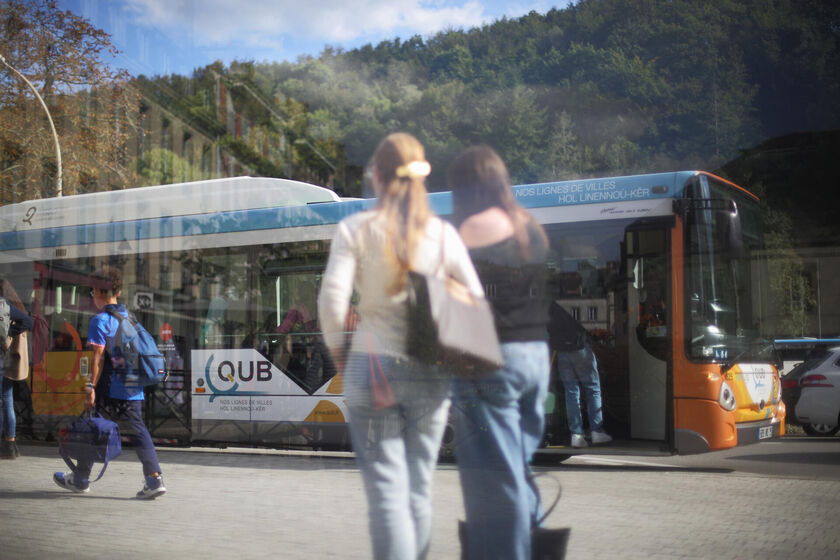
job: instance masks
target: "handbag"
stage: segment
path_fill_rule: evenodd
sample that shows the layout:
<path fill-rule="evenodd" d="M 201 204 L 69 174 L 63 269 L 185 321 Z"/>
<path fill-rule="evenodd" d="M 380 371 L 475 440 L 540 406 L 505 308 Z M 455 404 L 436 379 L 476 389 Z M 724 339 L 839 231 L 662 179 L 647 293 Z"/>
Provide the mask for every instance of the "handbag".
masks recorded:
<path fill-rule="evenodd" d="M 102 469 L 94 482 L 100 479 L 104 473 L 109 461 L 120 455 L 122 450 L 119 430 L 116 423 L 101 416 L 97 411 L 86 411 L 70 424 L 59 430 L 59 453 L 73 473 L 78 473 L 78 464 L 74 464 L 72 460 L 89 463 L 104 462 Z"/>
<path fill-rule="evenodd" d="M 457 375 L 467 377 L 501 368 L 504 362 L 492 312 L 489 303 L 483 296 L 477 297 L 462 283 L 447 275 L 442 279 L 438 274 L 444 259 L 444 244 L 442 235 L 440 260 L 434 273 L 429 275 L 413 271 L 408 272 L 407 292 L 408 316 L 407 353 L 421 362 L 443 368 Z"/>
<path fill-rule="evenodd" d="M 4 364 L 4 376 L 12 380 L 19 381 L 27 379 L 29 375 L 29 363 L 28 340 L 26 332 L 22 332 L 16 336 L 9 339 L 8 349 L 3 360 Z"/>
<path fill-rule="evenodd" d="M 541 526 L 542 522 L 547 518 L 556 507 L 560 500 L 562 493 L 559 481 L 552 477 L 558 484 L 558 492 L 552 504 L 534 525 L 531 531 L 531 560 L 564 560 L 571 528 L 546 528 Z M 465 521 L 459 520 L 458 525 L 458 532 L 461 545 L 461 560 L 468 560 L 466 529 L 467 525 Z M 532 479 L 541 476 L 550 476 L 546 473 L 531 474 Z"/>

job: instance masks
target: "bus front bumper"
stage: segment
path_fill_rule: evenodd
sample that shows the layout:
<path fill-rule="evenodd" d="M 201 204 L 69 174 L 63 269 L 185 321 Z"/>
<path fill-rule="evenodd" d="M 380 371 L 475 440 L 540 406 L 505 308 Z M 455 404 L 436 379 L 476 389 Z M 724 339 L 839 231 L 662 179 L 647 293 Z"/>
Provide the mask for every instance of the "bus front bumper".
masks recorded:
<path fill-rule="evenodd" d="M 783 435 L 782 426 L 783 424 L 775 418 L 760 421 L 740 423 L 736 425 L 737 433 L 737 445 L 745 445 L 759 442 L 760 441 L 778 438 Z"/>

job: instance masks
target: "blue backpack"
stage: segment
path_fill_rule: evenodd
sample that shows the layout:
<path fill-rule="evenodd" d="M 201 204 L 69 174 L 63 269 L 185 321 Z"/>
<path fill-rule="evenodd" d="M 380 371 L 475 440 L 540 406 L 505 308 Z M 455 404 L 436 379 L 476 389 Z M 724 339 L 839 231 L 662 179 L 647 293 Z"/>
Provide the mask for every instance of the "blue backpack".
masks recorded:
<path fill-rule="evenodd" d="M 73 463 L 72 460 L 90 463 L 100 462 L 104 463 L 100 472 L 94 482 L 102 477 L 109 461 L 120 455 L 122 450 L 119 430 L 117 424 L 92 411 L 86 411 L 69 425 L 59 430 L 59 453 L 74 473 L 78 472 L 78 465 Z"/>
<path fill-rule="evenodd" d="M 167 376 L 164 357 L 160 352 L 154 339 L 130 312 L 127 318 L 112 308 L 106 308 L 106 312 L 119 321 L 119 326 L 114 337 L 108 338 L 108 349 L 114 368 L 115 373 L 123 377 L 126 386 L 149 386 L 157 384 L 164 380 Z"/>

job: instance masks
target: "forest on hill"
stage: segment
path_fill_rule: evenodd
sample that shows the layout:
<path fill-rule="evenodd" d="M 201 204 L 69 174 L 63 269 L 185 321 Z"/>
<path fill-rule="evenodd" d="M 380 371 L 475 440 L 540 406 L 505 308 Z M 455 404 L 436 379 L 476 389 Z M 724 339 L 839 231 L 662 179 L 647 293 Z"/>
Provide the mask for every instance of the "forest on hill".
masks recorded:
<path fill-rule="evenodd" d="M 363 165 L 378 140 L 388 132 L 399 128 L 413 132 L 425 143 L 436 171 L 430 183 L 442 187 L 445 164 L 462 146 L 487 142 L 504 155 L 518 183 L 687 168 L 715 169 L 767 138 L 800 131 L 840 127 L 840 3 L 828 0 L 716 0 L 711 2 L 644 0 L 583 0 L 572 6 L 464 31 L 450 31 L 428 38 L 398 39 L 345 52 L 333 49 L 293 62 L 234 63 L 227 71 L 245 77 L 272 99 L 293 99 L 305 103 L 306 128 L 313 137 L 345 150 L 342 155 L 350 164 Z"/>
<path fill-rule="evenodd" d="M 797 203 L 786 186 L 808 183 L 827 190 L 832 181 L 815 179 L 822 171 L 810 169 L 806 178 L 796 154 L 767 167 L 756 154 L 773 138 L 840 128 L 840 4 L 834 0 L 580 0 L 568 7 L 499 21 L 468 30 L 450 30 L 428 37 L 399 38 L 347 51 L 332 47 L 292 62 L 256 61 L 215 62 L 188 75 L 134 76 L 111 71 L 98 56 L 112 47 L 106 35 L 81 19 L 57 12 L 50 0 L 29 3 L 16 0 L 2 5 L 1 31 L 10 46 L 5 55 L 36 82 L 55 111 L 58 131 L 64 140 L 67 194 L 245 173 L 288 177 L 328 185 L 344 195 L 363 196 L 362 169 L 378 141 L 390 131 L 407 130 L 424 142 L 433 171 L 428 183 L 431 190 L 445 189 L 445 167 L 461 148 L 481 142 L 493 146 L 508 163 L 514 182 L 523 183 L 696 168 L 720 172 L 767 197 L 766 205 L 782 209 Z M 0 141 L 4 203 L 50 195 L 43 179 L 54 174 L 49 136 L 43 132 L 41 111 L 14 75 L 0 73 Z M 839 238 L 832 219 L 819 233 Z"/>

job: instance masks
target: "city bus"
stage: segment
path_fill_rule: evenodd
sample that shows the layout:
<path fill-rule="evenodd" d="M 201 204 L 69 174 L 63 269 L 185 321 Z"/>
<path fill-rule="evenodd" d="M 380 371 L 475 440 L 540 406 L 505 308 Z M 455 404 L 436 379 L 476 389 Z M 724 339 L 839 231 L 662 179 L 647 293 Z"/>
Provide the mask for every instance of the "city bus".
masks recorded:
<path fill-rule="evenodd" d="M 318 324 L 316 298 L 337 221 L 376 203 L 371 199 L 342 200 L 326 188 L 280 179 L 240 177 L 30 201 L 0 208 L 0 276 L 36 318 L 29 395 L 19 404 L 22 425 L 37 437 L 54 438 L 59 426 L 82 411 L 83 387 L 90 374 L 90 354 L 85 345 L 88 321 L 95 312 L 88 288 L 88 275 L 105 264 L 123 269 L 122 300 L 155 337 L 167 362 L 169 379 L 148 391 L 146 420 L 157 442 L 348 448 L 342 378 L 325 349 Z M 594 450 L 613 453 L 697 453 L 783 436 L 785 413 L 774 346 L 761 336 L 763 260 L 758 199 L 742 188 L 706 172 L 684 171 L 514 186 L 516 199 L 542 223 L 551 242 L 547 294 L 585 328 L 598 361 L 605 427 L 615 440 Z M 570 448 L 562 386 L 553 370 L 546 408 L 545 451 L 562 455 L 587 451 Z M 433 212 L 445 217 L 451 214 L 451 194 L 443 192 L 428 195 Z"/>

